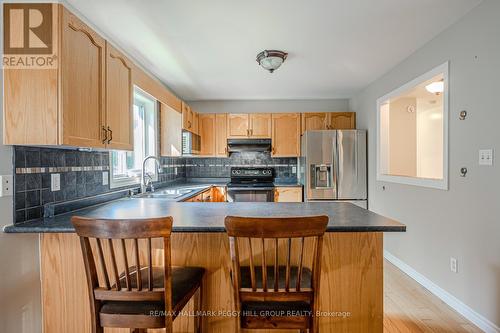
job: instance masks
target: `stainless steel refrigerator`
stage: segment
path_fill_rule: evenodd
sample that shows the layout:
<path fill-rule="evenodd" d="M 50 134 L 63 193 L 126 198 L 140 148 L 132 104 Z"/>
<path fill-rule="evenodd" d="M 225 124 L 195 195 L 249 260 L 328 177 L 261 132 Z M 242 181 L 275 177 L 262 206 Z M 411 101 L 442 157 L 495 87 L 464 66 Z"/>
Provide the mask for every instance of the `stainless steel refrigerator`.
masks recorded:
<path fill-rule="evenodd" d="M 318 130 L 316 131 L 306 131 L 303 135 L 301 141 L 301 150 L 299 180 L 304 186 L 304 195 L 305 201 L 348 201 L 367 209 L 367 158 L 366 145 L 367 135 L 365 130 Z"/>

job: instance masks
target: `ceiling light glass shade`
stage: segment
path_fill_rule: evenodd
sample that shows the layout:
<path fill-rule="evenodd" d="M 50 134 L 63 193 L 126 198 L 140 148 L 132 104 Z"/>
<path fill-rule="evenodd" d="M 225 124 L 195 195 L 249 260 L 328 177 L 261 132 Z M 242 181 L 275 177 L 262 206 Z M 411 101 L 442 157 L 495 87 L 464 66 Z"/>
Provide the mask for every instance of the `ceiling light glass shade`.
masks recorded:
<path fill-rule="evenodd" d="M 272 73 L 273 72 L 280 67 L 287 57 L 288 54 L 286 52 L 275 50 L 265 50 L 258 54 L 256 60 L 259 64 L 261 66 L 265 69 Z"/>
<path fill-rule="evenodd" d="M 443 93 L 444 91 L 444 82 L 442 81 L 438 81 L 430 84 L 425 87 L 428 92 L 435 94 Z"/>

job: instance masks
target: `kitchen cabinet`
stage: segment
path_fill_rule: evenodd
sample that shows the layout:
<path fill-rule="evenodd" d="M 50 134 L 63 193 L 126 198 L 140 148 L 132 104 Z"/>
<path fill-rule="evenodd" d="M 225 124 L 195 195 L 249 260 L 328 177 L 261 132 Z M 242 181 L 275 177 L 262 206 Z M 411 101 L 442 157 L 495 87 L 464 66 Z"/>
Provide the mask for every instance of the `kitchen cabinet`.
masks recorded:
<path fill-rule="evenodd" d="M 160 103 L 160 152 L 161 156 L 182 156 L 182 115 L 174 109 L 168 105 Z"/>
<path fill-rule="evenodd" d="M 4 144 L 21 145 L 63 145 L 77 147 L 108 148 L 129 150 L 133 149 L 132 114 L 132 93 L 133 67 L 131 62 L 89 27 L 61 5 L 53 4 L 53 15 L 60 18 L 53 27 L 56 31 L 53 44 L 58 69 L 4 69 Z"/>
<path fill-rule="evenodd" d="M 61 5 L 53 4 L 53 15 L 60 17 L 58 25 L 52 27 L 58 31 L 53 42 L 58 69 L 4 69 L 4 144 L 31 145 L 62 145 L 103 148 L 107 145 L 105 139 L 107 134 L 105 109 L 106 105 L 105 82 L 106 41 Z"/>
<path fill-rule="evenodd" d="M 287 187 L 281 187 L 277 186 L 279 187 L 275 187 L 274 194 L 274 202 L 302 202 L 302 188 L 301 186 Z"/>
<path fill-rule="evenodd" d="M 216 118 L 215 114 L 201 114 L 199 117 L 199 131 L 201 138 L 201 146 L 200 155 L 205 156 L 214 156 L 216 152 Z"/>
<path fill-rule="evenodd" d="M 185 130 L 193 132 L 193 112 L 189 105 L 187 103 L 183 102 L 182 103 L 182 129 Z"/>
<path fill-rule="evenodd" d="M 271 138 L 271 114 L 261 114 L 258 113 L 254 114 L 229 114 L 227 122 L 227 133 L 229 138 Z"/>
<path fill-rule="evenodd" d="M 60 65 L 61 71 L 61 92 L 62 144 L 73 146 L 96 147 L 104 147 L 112 135 L 112 128 L 108 129 L 105 123 L 105 40 L 93 31 L 73 14 L 62 7 L 61 46 L 61 61 Z"/>
<path fill-rule="evenodd" d="M 129 60 L 121 53 L 108 43 L 106 45 L 106 120 L 107 148 L 127 150 L 133 150 L 134 141 L 133 140 L 133 94 L 132 71 L 132 66 Z"/>
<path fill-rule="evenodd" d="M 227 200 L 227 191 L 226 187 L 219 186 L 215 187 L 216 186 L 212 187 L 212 202 L 226 202 Z"/>
<path fill-rule="evenodd" d="M 199 134 L 199 114 L 193 111 L 191 107 L 186 103 L 182 101 L 182 129 L 188 131 L 189 131 L 195 134 Z"/>
<path fill-rule="evenodd" d="M 272 156 L 277 157 L 295 157 L 300 156 L 300 141 L 301 115 L 298 113 L 277 113 L 272 115 Z"/>
<path fill-rule="evenodd" d="M 227 136 L 228 138 L 227 131 L 227 114 L 215 114 L 215 156 L 220 157 L 227 157 L 228 152 L 227 151 Z"/>
<path fill-rule="evenodd" d="M 212 187 L 200 193 L 193 197 L 186 200 L 184 201 L 187 202 L 225 202 L 226 200 L 226 194 L 225 187 L 220 187 L 212 186 Z"/>
<path fill-rule="evenodd" d="M 271 114 L 261 114 L 257 113 L 255 114 L 249 114 L 249 137 L 254 138 L 271 138 Z"/>
<path fill-rule="evenodd" d="M 328 114 L 326 113 L 302 113 L 301 120 L 302 126 L 301 124 L 302 132 L 302 133 L 308 130 L 325 130 L 327 129 L 328 121 Z"/>
<path fill-rule="evenodd" d="M 249 118 L 248 114 L 228 114 L 227 123 L 227 131 L 228 137 L 233 138 L 248 138 L 249 134 L 248 129 L 249 131 Z"/>
<path fill-rule="evenodd" d="M 307 130 L 321 130 L 344 129 L 356 129 L 356 121 L 355 112 L 325 112 L 323 113 L 302 113 L 302 134 Z"/>
<path fill-rule="evenodd" d="M 328 129 L 355 129 L 356 127 L 356 116 L 355 112 L 332 112 L 334 113 L 329 113 L 328 124 Z"/>

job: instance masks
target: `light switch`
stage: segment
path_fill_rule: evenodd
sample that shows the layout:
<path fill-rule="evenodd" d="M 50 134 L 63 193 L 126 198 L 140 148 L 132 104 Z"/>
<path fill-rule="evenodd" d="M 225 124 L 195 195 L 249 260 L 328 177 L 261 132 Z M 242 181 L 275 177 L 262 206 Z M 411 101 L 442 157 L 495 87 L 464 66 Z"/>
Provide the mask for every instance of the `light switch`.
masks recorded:
<path fill-rule="evenodd" d="M 483 149 L 479 150 L 479 165 L 488 166 L 492 166 L 493 164 L 493 150 L 491 149 Z"/>
<path fill-rule="evenodd" d="M 51 191 L 59 191 L 60 189 L 60 174 L 51 174 Z"/>

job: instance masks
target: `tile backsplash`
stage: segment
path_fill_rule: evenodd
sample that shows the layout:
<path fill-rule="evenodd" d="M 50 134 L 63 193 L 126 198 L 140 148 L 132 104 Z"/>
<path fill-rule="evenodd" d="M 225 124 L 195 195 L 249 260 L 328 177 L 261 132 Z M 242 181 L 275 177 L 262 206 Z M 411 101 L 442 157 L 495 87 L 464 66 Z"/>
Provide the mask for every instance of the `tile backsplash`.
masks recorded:
<path fill-rule="evenodd" d="M 186 158 L 186 178 L 198 178 L 202 177 L 211 178 L 230 178 L 230 168 L 239 166 L 274 167 L 276 174 L 275 176 L 277 181 L 296 181 L 297 175 L 297 158 L 272 158 L 269 153 L 257 152 L 246 152 L 242 153 L 235 153 L 227 158 Z"/>
<path fill-rule="evenodd" d="M 44 213 L 44 205 L 65 202 L 89 197 L 118 190 L 118 188 L 110 188 L 110 179 L 107 185 L 103 185 L 103 172 L 107 172 L 110 177 L 110 152 L 98 151 L 83 151 L 66 149 L 14 146 L 13 168 L 15 172 L 14 183 L 15 190 L 14 199 L 14 224 L 42 217 Z M 234 154 L 227 158 L 161 157 L 162 172 L 159 176 L 158 186 L 187 178 L 230 178 L 230 167 L 241 166 L 263 166 L 274 167 L 276 174 L 276 180 L 285 182 L 296 181 L 297 175 L 297 158 L 272 158 L 269 153 L 246 152 Z M 60 191 L 51 191 L 51 175 L 56 173 L 60 175 Z M 138 184 L 121 188 L 138 188 Z"/>
<path fill-rule="evenodd" d="M 109 178 L 110 165 L 109 152 L 102 152 L 94 151 L 90 152 L 74 150 L 50 148 L 24 147 L 14 146 L 13 168 L 15 172 L 14 183 L 15 190 L 14 201 L 14 222 L 17 223 L 42 217 L 44 210 L 44 205 L 63 202 L 97 195 L 117 190 L 117 188 L 110 188 L 108 177 L 108 185 L 103 185 L 103 172 L 108 172 Z M 162 172 L 159 176 L 159 184 L 186 177 L 184 158 L 161 157 Z M 55 173 L 60 174 L 60 191 L 51 191 L 51 175 Z M 128 188 L 138 187 L 138 185 L 133 185 Z"/>

